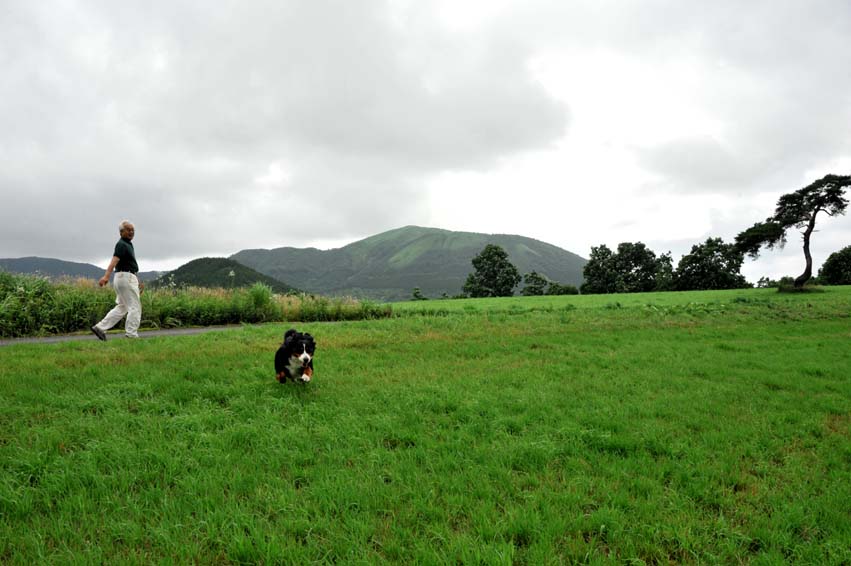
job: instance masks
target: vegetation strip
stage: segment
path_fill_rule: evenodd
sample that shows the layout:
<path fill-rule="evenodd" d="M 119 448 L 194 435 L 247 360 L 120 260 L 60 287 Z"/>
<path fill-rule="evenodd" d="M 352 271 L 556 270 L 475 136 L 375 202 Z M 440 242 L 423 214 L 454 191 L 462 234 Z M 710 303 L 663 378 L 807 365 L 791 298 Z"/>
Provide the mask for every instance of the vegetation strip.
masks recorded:
<path fill-rule="evenodd" d="M 303 294 L 289 295 L 275 294 L 269 286 L 258 282 L 251 287 L 230 289 L 178 288 L 163 288 L 147 290 L 142 294 L 142 329 L 153 329 L 283 321 L 331 321 L 379 318 L 390 316 L 390 307 L 367 301 L 360 301 L 350 298 L 329 298 Z M 112 290 L 98 288 L 95 282 L 85 279 L 66 280 L 55 284 L 37 276 L 16 275 L 0 271 L 0 338 L 65 334 L 88 329 L 114 305 L 115 296 Z"/>

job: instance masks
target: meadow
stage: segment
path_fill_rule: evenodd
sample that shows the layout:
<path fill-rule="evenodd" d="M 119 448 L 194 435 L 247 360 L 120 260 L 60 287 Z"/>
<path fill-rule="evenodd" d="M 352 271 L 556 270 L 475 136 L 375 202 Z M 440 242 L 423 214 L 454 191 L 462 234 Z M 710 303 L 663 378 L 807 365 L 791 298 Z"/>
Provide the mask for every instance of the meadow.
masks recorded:
<path fill-rule="evenodd" d="M 153 563 L 266 564 L 354 563 L 495 564 L 850 564 L 851 555 L 851 287 L 826 287 L 823 293 L 784 295 L 768 290 L 418 302 L 394 305 L 394 318 L 297 324 L 317 337 L 316 374 L 311 385 L 277 384 L 271 361 L 288 323 L 254 325 L 197 336 L 5 346 L 0 354 L 0 563 L 142 564 Z"/>

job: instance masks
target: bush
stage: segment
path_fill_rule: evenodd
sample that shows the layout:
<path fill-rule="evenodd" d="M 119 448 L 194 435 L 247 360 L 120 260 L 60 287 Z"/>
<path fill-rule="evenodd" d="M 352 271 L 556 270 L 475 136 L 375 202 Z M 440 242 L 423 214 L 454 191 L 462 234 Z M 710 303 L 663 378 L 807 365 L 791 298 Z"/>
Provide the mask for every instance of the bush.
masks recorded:
<path fill-rule="evenodd" d="M 525 287 L 521 291 L 522 296 L 540 296 L 544 295 L 548 284 L 552 283 L 547 277 L 536 272 L 535 270 L 523 276 L 523 282 L 525 283 Z"/>
<path fill-rule="evenodd" d="M 414 287 L 413 291 L 412 292 L 412 300 L 418 301 L 427 300 L 429 299 L 423 295 L 422 294 L 421 289 L 418 287 Z"/>
<path fill-rule="evenodd" d="M 272 305 L 273 295 L 271 287 L 263 283 L 257 282 L 248 290 L 251 300 L 255 321 L 276 318 Z"/>
<path fill-rule="evenodd" d="M 5 271 L 0 270 L 0 304 L 4 300 L 9 293 L 17 286 L 17 280 L 15 276 Z"/>
<path fill-rule="evenodd" d="M 331 298 L 308 295 L 277 295 L 266 285 L 259 283 L 249 288 L 226 289 L 192 288 L 163 288 L 147 290 L 141 295 L 143 328 L 169 328 L 187 326 L 201 326 L 278 321 L 328 321 L 385 318 L 392 315 L 390 306 L 347 298 Z M 112 288 L 99 288 L 95 281 L 84 279 L 70 280 L 53 283 L 38 277 L 0 272 L 0 337 L 14 337 L 66 333 L 85 330 L 102 318 L 114 306 L 115 296 Z"/>
<path fill-rule="evenodd" d="M 801 287 L 797 287 L 793 284 L 782 283 L 778 287 L 778 292 L 783 293 L 817 293 L 824 292 L 824 290 L 821 286 L 807 284 Z"/>
<path fill-rule="evenodd" d="M 562 284 L 555 282 L 551 282 L 547 290 L 546 295 L 579 295 L 579 289 L 575 286 L 567 284 Z"/>
<path fill-rule="evenodd" d="M 12 275 L 10 279 L 4 276 L 2 301 L 0 303 L 0 335 L 7 336 L 42 334 L 50 332 L 55 325 L 50 319 L 55 300 L 55 292 L 54 288 L 47 279 L 33 276 L 28 277 Z"/>

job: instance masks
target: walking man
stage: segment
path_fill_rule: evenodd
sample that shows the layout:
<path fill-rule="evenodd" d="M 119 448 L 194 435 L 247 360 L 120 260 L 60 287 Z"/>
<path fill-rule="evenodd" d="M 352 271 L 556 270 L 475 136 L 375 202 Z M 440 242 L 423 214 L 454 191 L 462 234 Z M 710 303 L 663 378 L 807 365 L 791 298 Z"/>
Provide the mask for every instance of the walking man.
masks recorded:
<path fill-rule="evenodd" d="M 98 323 L 91 327 L 92 332 L 102 341 L 106 340 L 105 331 L 113 327 L 126 315 L 127 319 L 125 323 L 125 336 L 129 338 L 138 338 L 138 330 L 141 318 L 141 308 L 140 295 L 144 287 L 137 279 L 138 266 L 132 241 L 135 234 L 135 229 L 133 224 L 125 220 L 120 223 L 119 227 L 120 239 L 115 245 L 114 254 L 104 275 L 98 282 L 101 287 L 106 286 L 114 269 L 115 273 L 113 284 L 116 294 L 116 306 Z"/>

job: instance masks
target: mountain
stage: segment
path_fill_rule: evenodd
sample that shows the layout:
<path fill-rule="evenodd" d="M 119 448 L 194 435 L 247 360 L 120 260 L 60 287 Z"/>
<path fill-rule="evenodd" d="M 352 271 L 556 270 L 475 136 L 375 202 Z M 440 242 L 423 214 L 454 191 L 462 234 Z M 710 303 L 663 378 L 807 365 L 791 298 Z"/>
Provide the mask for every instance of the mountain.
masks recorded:
<path fill-rule="evenodd" d="M 173 281 L 174 285 L 186 285 L 202 287 L 219 287 L 226 288 L 251 286 L 258 282 L 266 284 L 279 294 L 297 290 L 279 280 L 260 273 L 233 260 L 225 258 L 200 258 L 191 261 L 172 271 L 166 273 L 151 283 L 153 287 L 170 285 Z"/>
<path fill-rule="evenodd" d="M 29 257 L 11 258 L 0 259 L 0 269 L 13 273 L 42 275 L 52 279 L 63 277 L 82 277 L 96 280 L 103 276 L 105 269 L 91 264 L 66 261 L 52 258 Z M 155 279 L 161 273 L 154 271 L 140 272 L 138 276 L 140 280 L 147 281 Z"/>
<path fill-rule="evenodd" d="M 284 247 L 270 250 L 264 249 L 243 250 L 229 257 L 238 262 L 310 292 L 327 295 L 349 295 L 379 300 L 408 300 L 414 287 L 419 287 L 425 297 L 438 297 L 445 293 L 451 296 L 461 293 L 467 275 L 473 270 L 471 260 L 489 243 L 501 246 L 522 275 L 533 270 L 561 283 L 579 286 L 583 282 L 582 269 L 587 260 L 569 251 L 534 239 L 516 235 L 495 235 L 409 226 L 375 235 L 340 248 L 330 250 Z"/>

